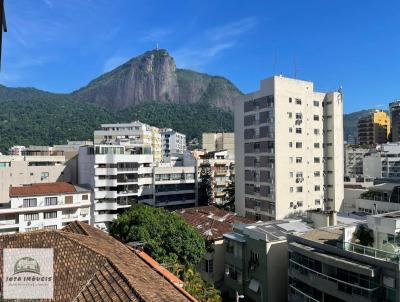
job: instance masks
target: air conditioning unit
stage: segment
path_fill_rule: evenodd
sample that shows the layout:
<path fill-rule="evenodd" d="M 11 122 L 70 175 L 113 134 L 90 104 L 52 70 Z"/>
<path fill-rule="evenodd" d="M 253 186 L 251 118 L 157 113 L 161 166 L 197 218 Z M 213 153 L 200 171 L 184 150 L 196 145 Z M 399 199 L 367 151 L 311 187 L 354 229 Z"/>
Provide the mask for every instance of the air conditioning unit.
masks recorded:
<path fill-rule="evenodd" d="M 30 226 L 31 224 L 30 220 L 29 222 L 28 220 L 27 225 Z"/>

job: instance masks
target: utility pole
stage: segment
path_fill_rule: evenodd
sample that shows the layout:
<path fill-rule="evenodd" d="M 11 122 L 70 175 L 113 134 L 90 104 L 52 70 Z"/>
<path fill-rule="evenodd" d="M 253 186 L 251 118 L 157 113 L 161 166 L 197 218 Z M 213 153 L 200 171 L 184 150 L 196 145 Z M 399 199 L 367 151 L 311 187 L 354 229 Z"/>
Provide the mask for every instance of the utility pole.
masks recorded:
<path fill-rule="evenodd" d="M 234 301 L 239 302 L 239 300 L 244 298 L 244 295 L 239 295 L 238 291 L 236 291 L 236 300 Z"/>

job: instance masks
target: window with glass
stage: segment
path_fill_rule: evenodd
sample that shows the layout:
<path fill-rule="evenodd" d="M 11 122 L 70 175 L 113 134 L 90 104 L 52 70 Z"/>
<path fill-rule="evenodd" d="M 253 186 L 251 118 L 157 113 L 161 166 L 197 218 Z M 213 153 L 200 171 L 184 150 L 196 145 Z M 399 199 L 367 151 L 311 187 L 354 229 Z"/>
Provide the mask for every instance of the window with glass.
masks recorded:
<path fill-rule="evenodd" d="M 50 212 L 44 212 L 44 219 L 53 219 L 57 218 L 57 211 L 54 211 Z"/>
<path fill-rule="evenodd" d="M 36 207 L 37 205 L 37 199 L 35 198 L 26 198 L 28 199 L 23 199 L 23 207 Z"/>
<path fill-rule="evenodd" d="M 39 213 L 28 213 L 30 214 L 25 214 L 24 217 L 24 221 L 28 221 L 28 222 L 30 221 L 39 220 Z"/>
<path fill-rule="evenodd" d="M 57 197 L 46 197 L 45 200 L 45 205 L 47 206 L 56 205 L 58 204 L 58 200 Z"/>

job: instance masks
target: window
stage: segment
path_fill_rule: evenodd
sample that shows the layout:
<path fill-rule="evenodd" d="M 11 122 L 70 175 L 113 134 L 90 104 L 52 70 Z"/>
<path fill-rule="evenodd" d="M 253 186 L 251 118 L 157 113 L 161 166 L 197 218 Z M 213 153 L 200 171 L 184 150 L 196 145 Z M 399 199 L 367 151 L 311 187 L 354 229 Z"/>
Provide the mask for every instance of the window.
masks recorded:
<path fill-rule="evenodd" d="M 82 195 L 82 200 L 88 200 L 88 195 Z"/>
<path fill-rule="evenodd" d="M 302 143 L 300 142 L 296 142 L 296 148 L 302 148 Z"/>
<path fill-rule="evenodd" d="M 314 191 L 320 191 L 320 186 L 319 185 L 315 185 L 314 187 Z"/>
<path fill-rule="evenodd" d="M 259 264 L 259 253 L 255 252 L 252 249 L 250 252 L 250 260 L 252 264 Z"/>
<path fill-rule="evenodd" d="M 292 103 L 292 99 L 293 98 L 289 97 L 289 103 Z"/>
<path fill-rule="evenodd" d="M 301 105 L 302 102 L 301 99 L 297 99 L 296 97 L 295 102 L 297 105 Z"/>
<path fill-rule="evenodd" d="M 47 180 L 49 177 L 49 173 L 47 172 L 41 172 L 41 180 L 44 181 L 42 180 Z"/>
<path fill-rule="evenodd" d="M 238 283 L 242 283 L 242 272 L 234 266 L 229 264 L 226 264 L 225 267 L 225 275 L 230 279 L 237 281 Z"/>
<path fill-rule="evenodd" d="M 54 212 L 44 212 L 44 219 L 52 219 L 57 218 L 57 211 L 52 211 Z"/>
<path fill-rule="evenodd" d="M 316 177 L 320 177 L 320 171 L 314 171 L 314 176 Z"/>
<path fill-rule="evenodd" d="M 296 163 L 302 163 L 302 157 L 296 157 Z"/>
<path fill-rule="evenodd" d="M 302 114 L 300 113 L 296 113 L 296 119 L 302 119 Z"/>
<path fill-rule="evenodd" d="M 213 259 L 209 259 L 211 260 L 205 260 L 205 272 L 209 273 L 213 273 Z"/>
<path fill-rule="evenodd" d="M 315 135 L 319 135 L 320 134 L 320 130 L 318 129 L 314 129 L 314 133 Z"/>
<path fill-rule="evenodd" d="M 25 214 L 24 217 L 24 221 L 30 221 L 39 220 L 39 214 L 37 213 L 34 213 L 30 214 Z"/>
<path fill-rule="evenodd" d="M 289 142 L 289 148 L 292 148 L 293 147 L 293 143 L 291 142 Z"/>
<path fill-rule="evenodd" d="M 289 133 L 292 133 L 292 127 L 289 127 Z"/>
<path fill-rule="evenodd" d="M 297 201 L 297 205 L 298 207 L 302 207 L 303 205 L 303 201 Z"/>
<path fill-rule="evenodd" d="M 300 128 L 296 128 L 296 132 L 297 134 L 301 134 L 302 133 L 302 129 Z"/>
<path fill-rule="evenodd" d="M 296 192 L 303 192 L 303 188 L 301 187 L 296 187 Z"/>
<path fill-rule="evenodd" d="M 23 199 L 23 207 L 36 207 L 37 205 L 37 199 L 35 198 L 30 198 L 28 199 Z"/>
<path fill-rule="evenodd" d="M 320 148 L 320 144 L 318 143 L 314 143 L 314 148 Z"/>
<path fill-rule="evenodd" d="M 319 121 L 319 116 L 318 115 L 314 115 L 313 119 L 315 120 L 313 121 Z"/>
<path fill-rule="evenodd" d="M 65 204 L 72 204 L 73 202 L 73 196 L 65 196 Z"/>
<path fill-rule="evenodd" d="M 319 107 L 319 102 L 317 101 L 313 101 L 313 105 L 316 107 Z"/>
<path fill-rule="evenodd" d="M 47 225 L 49 226 L 44 226 L 44 229 L 57 229 L 57 225 Z"/>
<path fill-rule="evenodd" d="M 292 177 L 293 179 L 293 172 L 291 172 L 289 174 L 291 179 Z"/>
<path fill-rule="evenodd" d="M 290 187 L 290 193 L 293 193 L 293 187 Z"/>
<path fill-rule="evenodd" d="M 46 197 L 45 200 L 45 205 L 48 206 L 53 205 L 57 205 L 58 202 L 57 197 Z"/>
<path fill-rule="evenodd" d="M 292 112 L 288 112 L 288 118 L 291 119 L 292 117 Z"/>
<path fill-rule="evenodd" d="M 320 205 L 320 199 L 315 199 L 315 205 Z"/>
<path fill-rule="evenodd" d="M 314 157 L 314 163 L 320 163 L 320 158 L 318 157 Z"/>

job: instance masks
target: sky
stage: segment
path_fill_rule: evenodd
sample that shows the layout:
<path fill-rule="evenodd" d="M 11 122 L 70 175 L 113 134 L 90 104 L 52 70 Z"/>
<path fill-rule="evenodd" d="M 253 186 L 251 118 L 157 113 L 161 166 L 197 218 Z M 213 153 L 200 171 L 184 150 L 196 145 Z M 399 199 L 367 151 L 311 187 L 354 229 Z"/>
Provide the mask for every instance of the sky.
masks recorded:
<path fill-rule="evenodd" d="M 3 35 L 3 55 L 0 76 L 0 84 L 13 87 L 33 87 L 53 92 L 70 92 L 83 86 L 96 77 L 112 69 L 133 57 L 158 46 L 167 50 L 175 59 L 177 66 L 228 78 L 242 91 L 246 93 L 257 90 L 261 79 L 277 74 L 313 81 L 317 91 L 330 91 L 343 87 L 345 100 L 344 107 L 346 113 L 371 108 L 386 109 L 389 102 L 400 97 L 400 0 L 377 1 L 373 0 L 284 0 L 276 1 L 262 0 L 238 1 L 212 0 L 153 1 L 117 0 L 5 0 L 8 32 Z"/>

